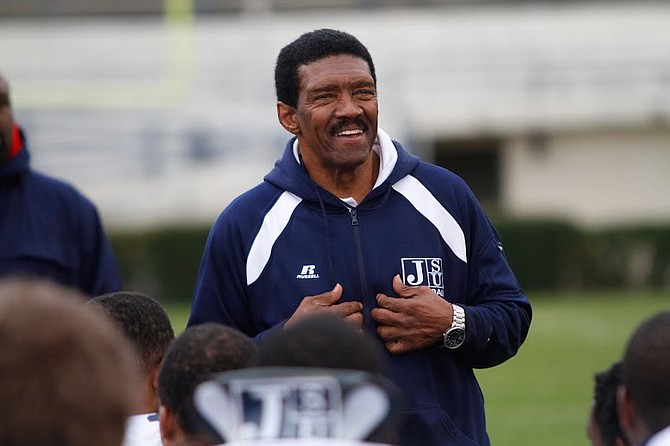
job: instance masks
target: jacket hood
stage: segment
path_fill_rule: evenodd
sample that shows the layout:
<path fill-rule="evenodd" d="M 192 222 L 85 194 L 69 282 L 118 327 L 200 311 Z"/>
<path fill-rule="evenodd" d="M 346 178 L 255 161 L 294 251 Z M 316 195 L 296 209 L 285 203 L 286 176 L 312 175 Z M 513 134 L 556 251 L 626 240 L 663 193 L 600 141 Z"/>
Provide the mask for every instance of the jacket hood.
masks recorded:
<path fill-rule="evenodd" d="M 274 168 L 264 177 L 264 181 L 268 182 L 281 189 L 292 193 L 306 201 L 321 202 L 341 208 L 343 204 L 341 200 L 314 182 L 309 176 L 298 160 L 297 143 L 297 138 L 293 137 L 287 143 L 282 156 L 275 164 Z M 382 129 L 378 129 L 377 138 L 375 142 L 375 149 L 380 155 L 381 160 L 379 176 L 374 188 L 366 197 L 361 204 L 371 201 L 385 194 L 390 186 L 413 171 L 419 163 L 419 158 L 411 154 L 402 147 L 400 143 L 392 140 Z"/>
<path fill-rule="evenodd" d="M 20 136 L 22 143 L 22 148 L 18 154 L 5 163 L 0 164 L 0 179 L 25 173 L 29 170 L 30 156 L 27 145 L 27 139 L 22 129 L 20 129 Z"/>

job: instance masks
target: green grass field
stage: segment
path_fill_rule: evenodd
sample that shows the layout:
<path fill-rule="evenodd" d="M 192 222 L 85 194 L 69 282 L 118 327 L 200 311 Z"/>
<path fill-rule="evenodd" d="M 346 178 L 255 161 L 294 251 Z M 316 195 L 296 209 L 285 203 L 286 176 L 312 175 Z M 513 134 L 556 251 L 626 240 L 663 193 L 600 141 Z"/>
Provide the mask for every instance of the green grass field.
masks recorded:
<path fill-rule="evenodd" d="M 528 294 L 534 309 L 533 321 L 527 341 L 515 357 L 498 367 L 477 371 L 486 401 L 489 432 L 493 446 L 541 445 L 546 446 L 586 446 L 585 424 L 593 389 L 593 374 L 606 368 L 621 356 L 626 341 L 633 330 L 644 318 L 661 309 L 670 309 L 670 291 L 665 293 L 603 292 L 592 293 Z M 176 331 L 181 331 L 185 325 L 189 309 L 186 305 L 168 305 L 168 310 Z"/>

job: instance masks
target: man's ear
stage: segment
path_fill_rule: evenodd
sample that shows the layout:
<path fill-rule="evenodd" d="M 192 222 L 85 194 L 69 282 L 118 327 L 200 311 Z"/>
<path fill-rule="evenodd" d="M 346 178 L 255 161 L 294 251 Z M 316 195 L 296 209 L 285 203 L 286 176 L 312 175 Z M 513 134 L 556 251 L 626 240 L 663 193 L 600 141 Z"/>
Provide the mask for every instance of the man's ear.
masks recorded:
<path fill-rule="evenodd" d="M 177 416 L 171 413 L 165 406 L 161 405 L 159 409 L 159 413 L 160 433 L 162 441 L 165 446 L 169 446 L 175 444 L 175 440 L 177 439 L 179 430 L 178 427 L 178 420 Z"/>
<path fill-rule="evenodd" d="M 151 404 L 151 411 L 157 411 L 159 407 L 158 386 L 158 377 L 160 362 L 153 366 L 147 375 L 145 383 L 147 394 L 147 404 Z"/>
<path fill-rule="evenodd" d="M 149 378 L 150 386 L 158 396 L 158 379 L 161 362 L 159 362 L 153 366 L 149 374 Z"/>
<path fill-rule="evenodd" d="M 296 114 L 295 108 L 284 103 L 280 101 L 277 104 L 277 111 L 278 119 L 281 125 L 289 132 L 297 136 L 300 132 L 300 128 L 298 122 L 297 123 L 295 112 Z"/>
<path fill-rule="evenodd" d="M 635 405 L 631 398 L 627 388 L 621 384 L 617 390 L 616 406 L 620 429 L 629 441 L 635 437 L 636 423 Z"/>

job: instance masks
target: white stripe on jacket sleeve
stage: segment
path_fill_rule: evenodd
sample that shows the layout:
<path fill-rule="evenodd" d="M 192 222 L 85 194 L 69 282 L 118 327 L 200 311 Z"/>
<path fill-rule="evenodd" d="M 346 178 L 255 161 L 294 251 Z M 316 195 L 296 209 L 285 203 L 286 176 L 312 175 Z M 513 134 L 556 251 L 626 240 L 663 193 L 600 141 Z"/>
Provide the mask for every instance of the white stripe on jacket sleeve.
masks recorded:
<path fill-rule="evenodd" d="M 260 229 L 254 240 L 249 253 L 246 266 L 247 285 L 254 283 L 259 277 L 269 260 L 273 245 L 286 227 L 294 210 L 300 203 L 303 199 L 285 190 L 265 216 Z"/>
<path fill-rule="evenodd" d="M 467 258 L 465 237 L 461 227 L 453 217 L 439 202 L 426 187 L 421 184 L 415 177 L 408 175 L 393 185 L 394 189 L 407 198 L 411 205 L 430 221 L 438 230 L 442 238 L 456 256 L 467 264 Z"/>

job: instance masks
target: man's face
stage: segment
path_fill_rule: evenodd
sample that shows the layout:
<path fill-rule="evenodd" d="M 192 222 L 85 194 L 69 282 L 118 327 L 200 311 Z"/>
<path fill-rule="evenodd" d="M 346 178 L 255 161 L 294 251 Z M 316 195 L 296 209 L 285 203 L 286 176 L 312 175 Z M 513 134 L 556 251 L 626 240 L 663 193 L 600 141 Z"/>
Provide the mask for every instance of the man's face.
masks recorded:
<path fill-rule="evenodd" d="M 298 136 L 300 151 L 305 159 L 316 159 L 326 169 L 353 170 L 367 160 L 371 153 L 372 146 L 376 138 L 378 121 L 378 107 L 375 83 L 366 60 L 350 55 L 339 55 L 328 57 L 299 67 L 300 89 L 296 108 L 287 107 L 287 121 L 280 119 L 287 130 Z"/>
<path fill-rule="evenodd" d="M 13 119 L 9 99 L 9 93 L 6 82 L 5 83 L 0 75 L 0 163 L 3 163 L 7 158 L 11 147 L 12 141 Z"/>

